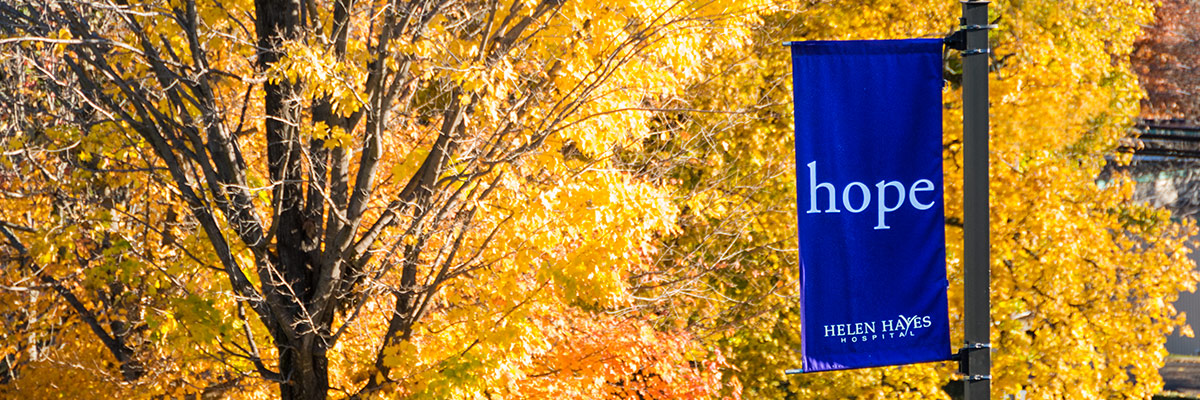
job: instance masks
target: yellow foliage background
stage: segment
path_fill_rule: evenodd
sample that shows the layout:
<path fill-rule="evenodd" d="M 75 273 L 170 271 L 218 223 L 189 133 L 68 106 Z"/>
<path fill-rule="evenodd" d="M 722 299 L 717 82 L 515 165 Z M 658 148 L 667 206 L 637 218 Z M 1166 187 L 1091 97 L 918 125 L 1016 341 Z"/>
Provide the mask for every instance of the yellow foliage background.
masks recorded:
<path fill-rule="evenodd" d="M 470 184 L 445 183 L 446 191 L 462 191 L 474 220 L 470 230 L 453 224 L 424 236 L 393 226 L 383 236 L 360 309 L 342 311 L 332 326 L 340 335 L 329 351 L 330 397 L 348 397 L 369 381 L 389 382 L 373 396 L 392 398 L 946 398 L 956 366 L 942 363 L 789 376 L 781 372 L 799 365 L 799 314 L 796 281 L 795 197 L 790 67 L 783 41 L 941 37 L 956 29 L 958 3 L 945 1 L 645 2 L 568 2 L 537 19 L 538 28 L 519 51 L 491 61 L 461 26 L 482 5 L 455 2 L 455 13 L 435 17 L 425 32 L 391 43 L 386 65 L 414 76 L 412 95 L 391 114 L 368 218 L 377 220 L 429 154 L 441 121 L 434 110 L 470 104 L 457 157 L 494 151 L 518 153 Z M 1169 304 L 1198 280 L 1186 246 L 1193 224 L 1132 200 L 1132 183 L 1125 179 L 1096 181 L 1106 162 L 1127 162 L 1113 151 L 1128 131 L 1142 95 L 1127 60 L 1134 40 L 1153 13 L 1153 2 L 1079 0 L 1050 3 L 1003 0 L 992 4 L 991 167 L 993 391 L 996 396 L 1026 391 L 1028 398 L 1148 398 L 1160 389 L 1165 335 L 1184 321 Z M 238 302 L 215 252 L 148 144 L 115 110 L 98 107 L 99 123 L 79 124 L 64 116 L 78 103 L 62 63 L 74 34 L 64 27 L 39 40 L 0 31 L 7 97 L 40 105 L 40 114 L 4 108 L 0 220 L 31 228 L 15 232 L 29 256 L 6 246 L 0 291 L 5 369 L 18 372 L 0 381 L 0 394 L 32 398 L 105 396 L 127 398 L 210 396 L 277 398 L 278 386 L 259 376 L 246 348 L 257 342 L 269 366 L 277 356 L 266 331 Z M 370 17 L 352 27 L 343 57 L 329 52 L 329 38 L 315 30 L 309 41 L 288 42 L 283 58 L 266 70 L 255 69 L 252 27 L 237 24 L 254 13 L 251 1 L 195 2 L 206 46 L 197 55 L 167 11 L 184 3 L 156 0 L 133 6 L 145 33 L 119 27 L 107 32 L 115 42 L 171 47 L 185 65 L 203 56 L 212 63 L 216 101 L 238 128 L 255 209 L 268 215 L 272 205 L 259 83 L 301 82 L 305 105 L 324 97 L 340 117 L 373 107 L 361 91 L 371 60 Z M 420 242 L 436 250 L 454 243 L 459 228 L 469 269 L 444 284 L 407 341 L 382 343 L 398 280 L 398 249 Z M 949 52 L 944 102 L 946 211 L 952 342 L 961 344 L 961 117 L 958 55 Z M 146 375 L 125 381 L 114 357 L 51 287 L 36 281 L 52 275 L 110 330 L 133 323 L 129 342 Z M 121 100 L 118 80 L 138 81 L 154 94 L 165 90 L 136 46 L 115 47 L 103 93 Z M 365 133 L 306 120 L 300 134 L 333 150 L 360 151 Z M 197 110 L 162 96 L 156 111 L 182 119 Z M 454 256 L 435 251 L 420 258 L 423 275 Z M 230 252 L 245 265 L 254 265 L 248 247 L 235 241 Z M 494 19 L 529 11 L 537 1 L 522 7 L 497 6 Z M 318 1 L 312 19 L 329 20 L 328 2 Z M 363 16 L 389 2 L 358 2 Z M 102 9 L 94 22 L 122 27 Z M 468 171 L 464 162 L 452 165 L 446 175 Z M 226 222 L 222 234 L 237 238 Z"/>

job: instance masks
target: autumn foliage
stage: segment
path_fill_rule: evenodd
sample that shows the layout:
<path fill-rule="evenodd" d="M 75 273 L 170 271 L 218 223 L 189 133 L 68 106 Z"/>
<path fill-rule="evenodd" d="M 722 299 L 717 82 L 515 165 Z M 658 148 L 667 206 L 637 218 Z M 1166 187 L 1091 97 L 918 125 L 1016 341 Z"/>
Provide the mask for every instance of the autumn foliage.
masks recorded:
<path fill-rule="evenodd" d="M 1143 100 L 1142 115 L 1147 118 L 1162 119 L 1180 119 L 1197 124 L 1200 113 L 1200 79 L 1195 72 L 1200 66 L 1200 6 L 1196 2 L 1183 0 L 1166 0 L 1156 10 L 1154 22 L 1146 28 L 1142 36 L 1135 44 L 1135 50 L 1132 56 L 1133 65 L 1148 96 Z"/>
<path fill-rule="evenodd" d="M 790 67 L 782 40 L 941 37 L 956 28 L 958 3 L 934 2 L 543 1 L 165 0 L 124 3 L 29 0 L 0 6 L 0 240 L 0 395 L 16 397 L 219 398 L 944 398 L 953 391 L 954 365 L 930 364 L 784 377 L 781 371 L 800 365 Z M 1159 389 L 1164 336 L 1183 321 L 1169 305 L 1176 292 L 1196 285 L 1184 242 L 1194 228 L 1157 209 L 1130 202 L 1130 183 L 1095 179 L 1137 112 L 1140 93 L 1128 58 L 1153 3 L 1080 0 L 1066 3 L 1000 2 L 993 6 L 992 137 L 993 380 L 996 396 L 1027 390 L 1030 398 L 1147 398 Z M 945 185 L 952 327 L 961 322 L 961 137 L 957 55 L 949 53 L 945 67 Z"/>

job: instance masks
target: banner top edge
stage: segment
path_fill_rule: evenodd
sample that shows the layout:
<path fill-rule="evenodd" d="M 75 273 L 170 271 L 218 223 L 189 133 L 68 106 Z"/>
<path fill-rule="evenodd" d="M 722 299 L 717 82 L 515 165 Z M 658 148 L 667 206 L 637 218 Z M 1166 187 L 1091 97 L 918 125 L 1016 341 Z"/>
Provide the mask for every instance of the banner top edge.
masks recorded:
<path fill-rule="evenodd" d="M 918 39 L 859 40 L 835 41 L 794 41 L 786 43 L 795 55 L 881 54 L 932 53 L 942 54 L 945 40 L 938 38 L 920 38 Z"/>
<path fill-rule="evenodd" d="M 839 44 L 867 44 L 872 43 L 887 44 L 931 42 L 942 43 L 945 38 L 907 38 L 905 39 L 866 39 L 844 40 L 807 40 L 785 41 L 780 44 L 785 46 L 812 45 Z"/>

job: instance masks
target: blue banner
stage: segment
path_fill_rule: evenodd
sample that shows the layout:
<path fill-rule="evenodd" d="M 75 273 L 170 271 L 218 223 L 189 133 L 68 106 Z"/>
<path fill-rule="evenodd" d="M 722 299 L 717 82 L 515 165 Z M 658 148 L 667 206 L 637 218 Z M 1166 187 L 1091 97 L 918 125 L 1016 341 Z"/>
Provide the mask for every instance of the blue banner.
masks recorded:
<path fill-rule="evenodd" d="M 946 287 L 942 168 L 942 39 L 916 39 L 912 40 L 791 42 L 794 86 L 801 295 L 802 369 L 809 372 L 948 360 L 951 356 Z"/>

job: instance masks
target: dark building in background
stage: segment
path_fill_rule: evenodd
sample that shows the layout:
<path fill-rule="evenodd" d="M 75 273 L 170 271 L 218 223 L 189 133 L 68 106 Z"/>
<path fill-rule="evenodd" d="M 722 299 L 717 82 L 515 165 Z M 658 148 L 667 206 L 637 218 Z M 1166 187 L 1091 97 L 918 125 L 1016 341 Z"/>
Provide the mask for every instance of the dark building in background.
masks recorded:
<path fill-rule="evenodd" d="M 1196 220 L 1200 213 L 1200 126 L 1180 120 L 1144 120 L 1136 127 L 1137 136 L 1124 142 L 1121 151 L 1134 153 L 1133 160 L 1129 165 L 1119 166 L 1111 163 L 1101 177 L 1101 181 L 1109 180 L 1114 172 L 1123 172 L 1136 182 L 1135 200 L 1171 210 L 1175 219 L 1189 218 Z M 1174 307 L 1187 314 L 1187 322 L 1195 332 L 1200 333 L 1200 291 L 1181 293 Z M 1182 337 L 1178 330 L 1167 339 L 1166 348 L 1171 354 L 1200 355 L 1200 337 Z M 1193 248 L 1192 259 L 1200 263 L 1200 252 Z"/>

